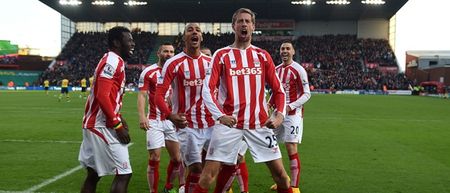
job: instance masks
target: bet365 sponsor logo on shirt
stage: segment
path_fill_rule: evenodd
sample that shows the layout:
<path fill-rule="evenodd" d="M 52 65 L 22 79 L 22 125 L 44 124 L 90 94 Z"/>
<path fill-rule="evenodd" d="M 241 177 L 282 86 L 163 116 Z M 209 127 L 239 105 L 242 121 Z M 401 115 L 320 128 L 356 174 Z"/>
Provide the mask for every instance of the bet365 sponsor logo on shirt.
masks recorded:
<path fill-rule="evenodd" d="M 262 74 L 262 70 L 261 67 L 245 67 L 241 69 L 229 69 L 230 76 L 234 76 L 249 75 L 260 75 Z"/>
<path fill-rule="evenodd" d="M 196 79 L 194 80 L 183 80 L 183 85 L 186 86 L 202 86 L 203 84 L 203 79 Z"/>

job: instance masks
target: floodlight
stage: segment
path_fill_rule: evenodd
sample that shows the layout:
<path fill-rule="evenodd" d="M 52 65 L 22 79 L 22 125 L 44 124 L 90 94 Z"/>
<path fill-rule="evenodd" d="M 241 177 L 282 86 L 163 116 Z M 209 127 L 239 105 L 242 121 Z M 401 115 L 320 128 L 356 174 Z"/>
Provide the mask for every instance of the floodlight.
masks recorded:
<path fill-rule="evenodd" d="M 383 0 L 362 0 L 361 2 L 362 4 L 377 5 L 381 5 L 387 3 Z"/>
<path fill-rule="evenodd" d="M 124 5 L 131 6 L 137 6 L 135 5 L 140 6 L 147 5 L 147 2 L 145 1 L 138 1 L 130 0 L 126 2 L 124 2 Z"/>
<path fill-rule="evenodd" d="M 316 2 L 311 0 L 298 0 L 294 1 L 295 0 L 291 1 L 291 4 L 296 5 L 312 5 L 316 4 Z"/>
<path fill-rule="evenodd" d="M 113 1 L 103 0 L 95 0 L 97 1 L 93 1 L 92 4 L 95 5 L 105 6 L 114 5 L 114 2 Z"/>
<path fill-rule="evenodd" d="M 76 6 L 82 4 L 82 2 L 78 0 L 59 0 L 59 2 L 61 5 L 65 5 Z"/>
<path fill-rule="evenodd" d="M 330 0 L 326 1 L 326 4 L 339 5 L 346 5 L 351 3 L 350 1 L 346 0 Z"/>

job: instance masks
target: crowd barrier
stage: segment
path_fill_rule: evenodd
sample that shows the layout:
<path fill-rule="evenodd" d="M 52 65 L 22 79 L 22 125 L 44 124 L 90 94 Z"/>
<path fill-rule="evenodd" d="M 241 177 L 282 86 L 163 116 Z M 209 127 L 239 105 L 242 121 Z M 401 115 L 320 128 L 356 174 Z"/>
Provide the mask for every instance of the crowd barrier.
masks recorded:
<path fill-rule="evenodd" d="M 42 86 L 28 86 L 30 87 L 20 86 L 10 87 L 4 86 L 0 86 L 0 90 L 44 90 L 44 87 Z M 50 86 L 49 89 L 51 91 L 60 91 L 61 89 L 61 87 L 57 86 Z M 69 86 L 68 89 L 70 91 L 81 91 L 81 87 L 73 87 Z M 129 88 L 128 87 L 124 90 L 128 92 L 133 91 L 138 91 L 138 88 L 133 87 Z M 88 86 L 87 90 L 89 91 L 90 89 Z"/>
<path fill-rule="evenodd" d="M 339 90 L 321 89 L 316 89 L 312 91 L 311 92 L 311 93 L 316 94 L 340 94 L 359 95 L 411 95 L 412 93 L 412 91 L 408 90 L 387 90 L 387 92 L 385 92 L 381 90 Z"/>

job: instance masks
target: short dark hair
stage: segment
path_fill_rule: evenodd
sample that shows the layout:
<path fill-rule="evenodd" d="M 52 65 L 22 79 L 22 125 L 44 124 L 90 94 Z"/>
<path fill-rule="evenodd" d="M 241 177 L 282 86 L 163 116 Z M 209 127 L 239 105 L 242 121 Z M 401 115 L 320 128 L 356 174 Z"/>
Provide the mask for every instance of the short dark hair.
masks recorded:
<path fill-rule="evenodd" d="M 123 37 L 123 32 L 129 32 L 130 34 L 130 30 L 128 28 L 121 26 L 117 26 L 112 28 L 111 28 L 108 33 L 108 46 L 109 48 L 113 48 L 115 47 L 114 42 L 114 40 L 122 41 Z"/>
<path fill-rule="evenodd" d="M 161 44 L 158 49 L 158 54 L 160 52 L 162 47 L 165 46 L 171 46 L 175 48 L 175 46 L 173 46 L 173 44 L 169 42 L 165 42 Z"/>
<path fill-rule="evenodd" d="M 161 46 L 173 46 L 173 44 L 169 42 L 165 42 L 160 45 Z"/>
<path fill-rule="evenodd" d="M 282 45 L 283 44 L 287 44 L 287 43 L 292 45 L 292 46 L 295 50 L 295 47 L 293 46 L 295 46 L 293 42 L 290 40 L 283 40 L 281 44 Z"/>

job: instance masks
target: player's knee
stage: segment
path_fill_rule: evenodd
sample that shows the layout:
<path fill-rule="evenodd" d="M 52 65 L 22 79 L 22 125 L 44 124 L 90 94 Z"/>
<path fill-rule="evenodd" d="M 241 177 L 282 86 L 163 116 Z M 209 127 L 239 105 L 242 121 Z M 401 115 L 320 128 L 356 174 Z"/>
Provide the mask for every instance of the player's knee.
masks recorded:
<path fill-rule="evenodd" d="M 193 163 L 195 164 L 191 164 L 189 167 L 190 172 L 199 174 L 202 173 L 202 167 L 201 163 Z"/>
<path fill-rule="evenodd" d="M 289 155 L 292 155 L 297 153 L 298 152 L 297 147 L 297 143 L 286 143 L 286 148 Z"/>
<path fill-rule="evenodd" d="M 160 161 L 160 153 L 155 151 L 150 151 L 149 154 L 149 160 L 154 161 Z"/>
<path fill-rule="evenodd" d="M 286 172 L 278 172 L 280 173 L 276 173 L 276 175 L 273 175 L 273 179 L 277 185 L 278 184 L 280 187 L 284 188 L 288 188 L 289 186 L 289 178 Z"/>
<path fill-rule="evenodd" d="M 97 172 L 93 169 L 89 167 L 87 169 L 87 177 L 89 180 L 90 181 L 98 182 L 99 181 L 101 177 L 99 177 Z"/>
<path fill-rule="evenodd" d="M 101 177 L 97 176 L 99 175 L 89 175 L 88 173 L 87 180 L 87 181 L 91 182 L 96 183 L 100 180 Z"/>
<path fill-rule="evenodd" d="M 170 161 L 176 165 L 181 164 L 181 157 L 175 157 L 170 160 Z"/>
<path fill-rule="evenodd" d="M 117 180 L 124 182 L 126 182 L 130 181 L 131 177 L 132 177 L 132 173 L 128 174 L 124 174 L 116 175 Z"/>

